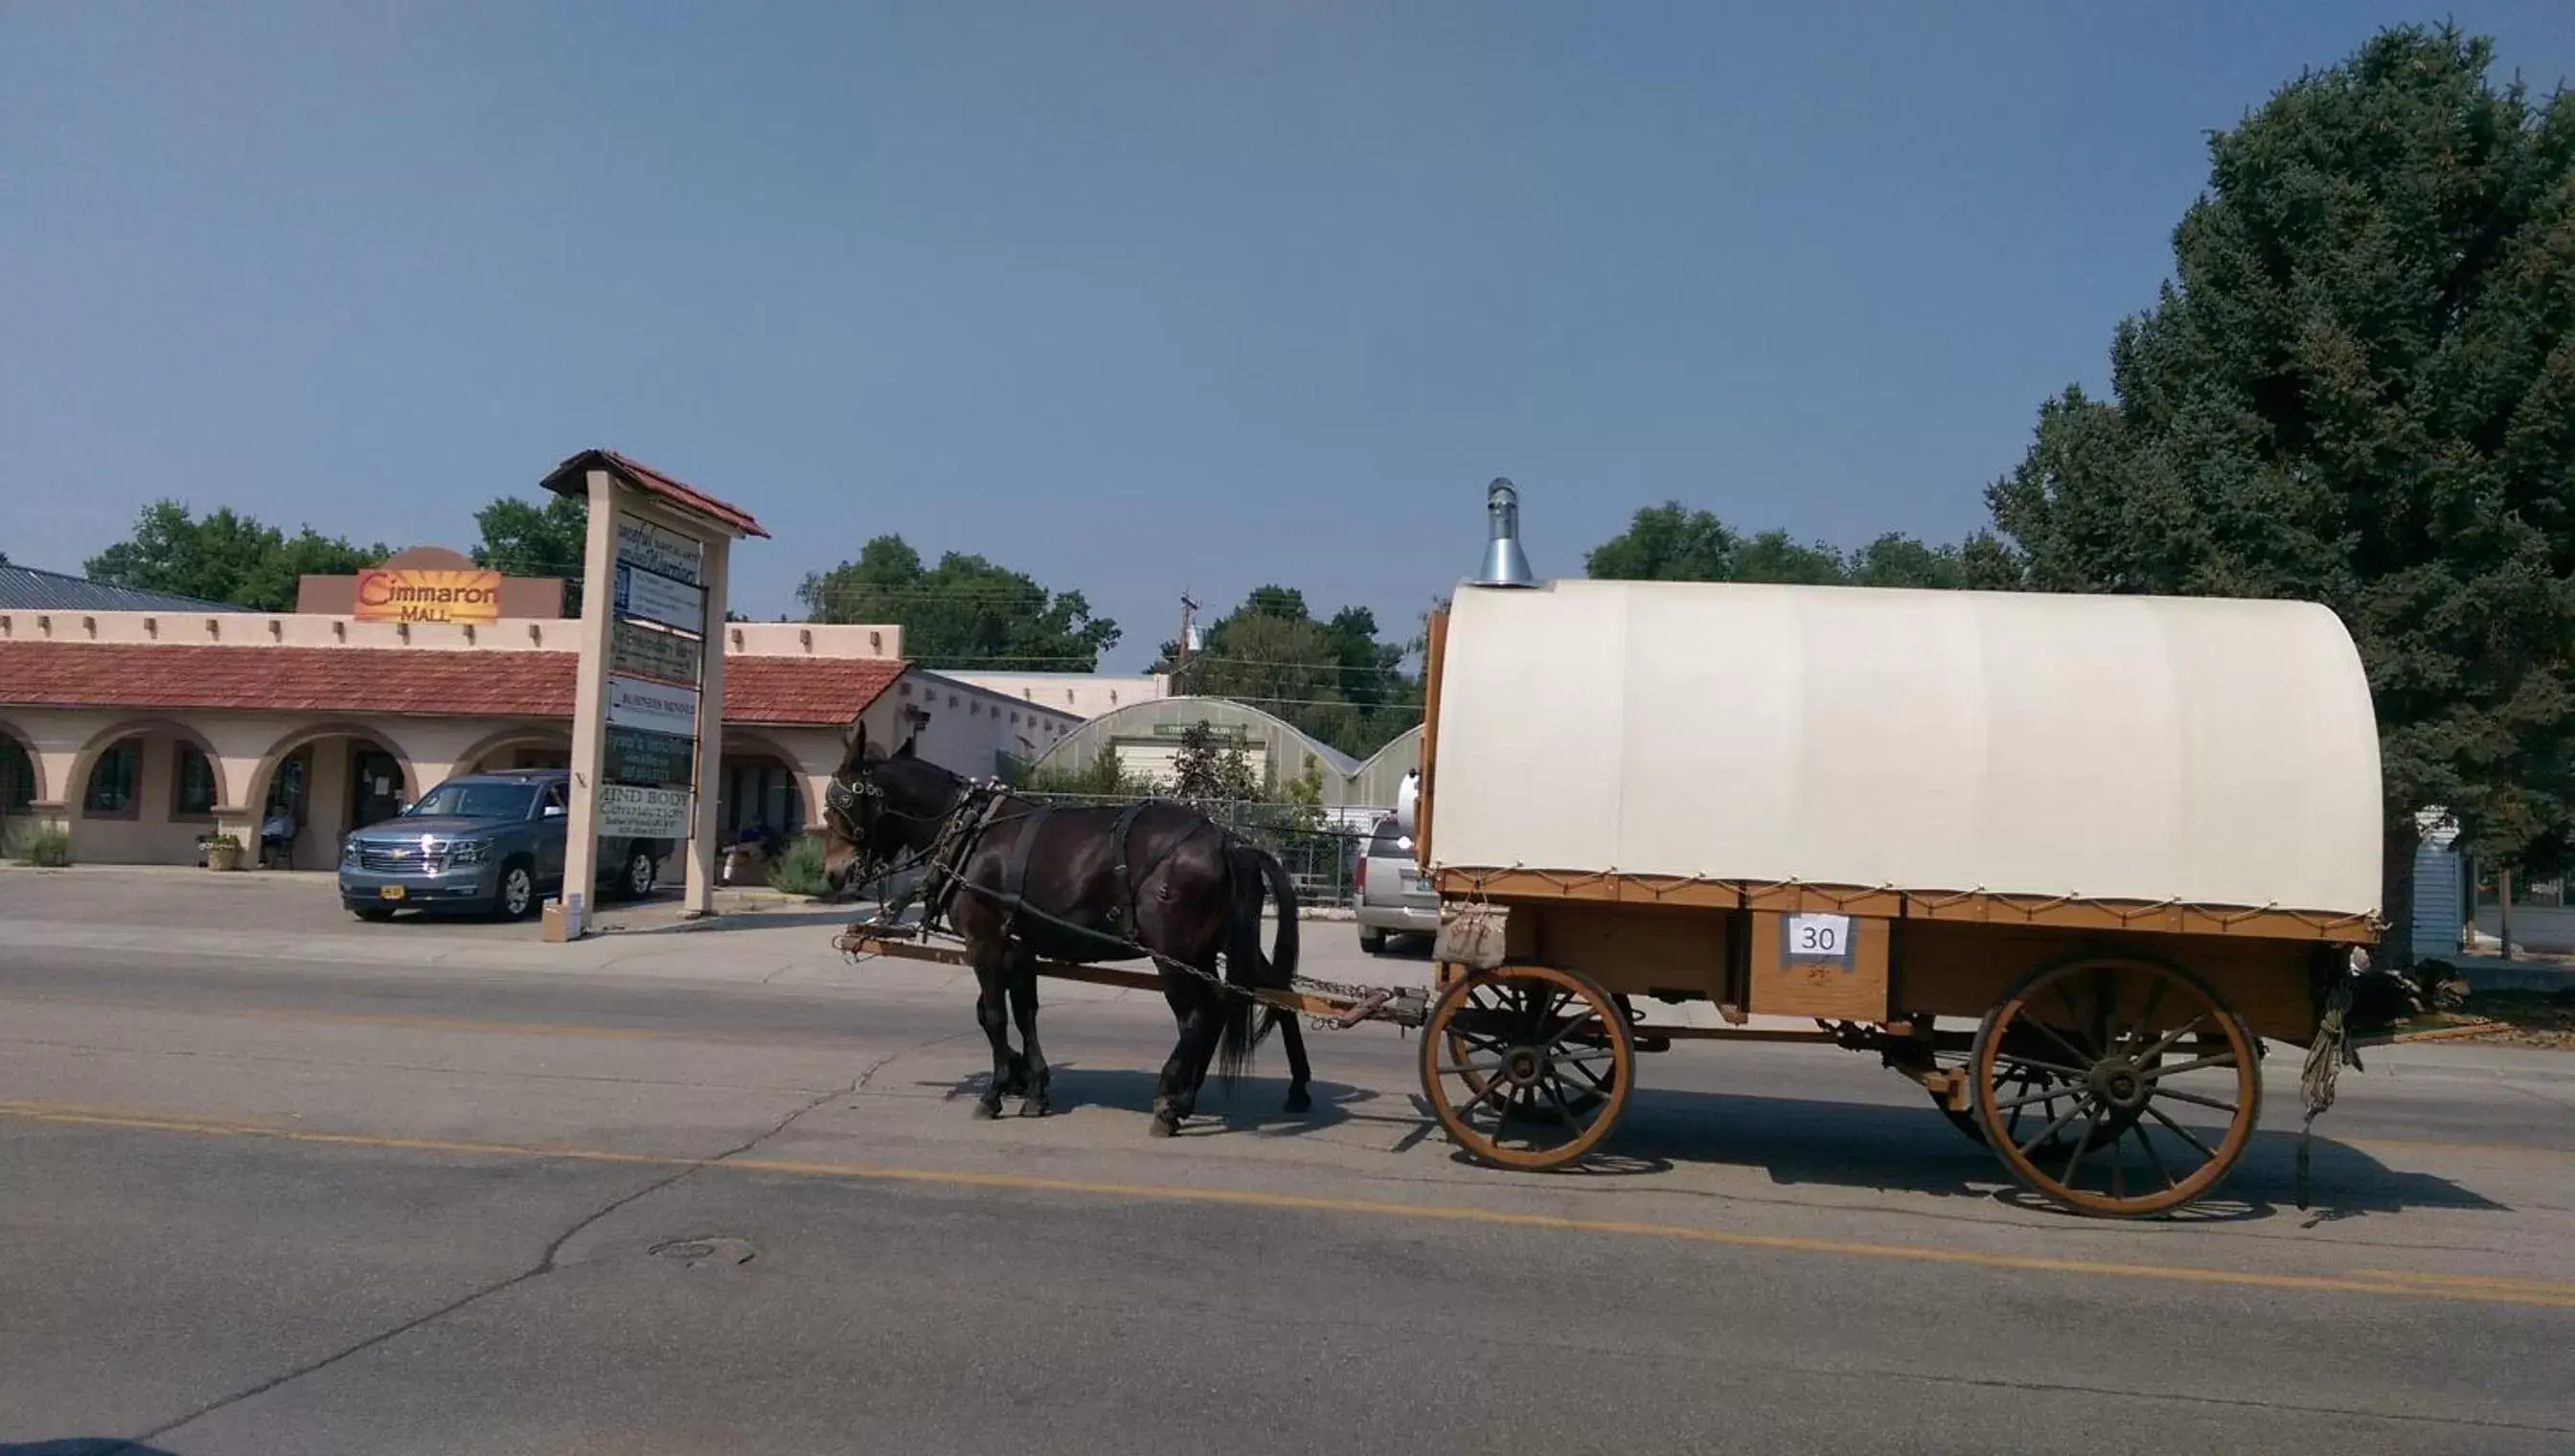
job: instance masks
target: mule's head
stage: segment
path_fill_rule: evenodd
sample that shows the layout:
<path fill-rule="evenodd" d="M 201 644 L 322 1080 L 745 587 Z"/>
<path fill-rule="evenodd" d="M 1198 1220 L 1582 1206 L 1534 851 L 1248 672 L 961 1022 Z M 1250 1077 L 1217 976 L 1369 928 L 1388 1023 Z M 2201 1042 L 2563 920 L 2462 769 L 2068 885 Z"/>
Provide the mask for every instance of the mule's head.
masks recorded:
<path fill-rule="evenodd" d="M 825 875 L 836 893 L 845 889 L 856 875 L 930 845 L 954 798 L 958 779 L 916 755 L 914 741 L 908 738 L 889 755 L 870 743 L 863 723 L 851 739 L 843 763 L 825 786 Z"/>

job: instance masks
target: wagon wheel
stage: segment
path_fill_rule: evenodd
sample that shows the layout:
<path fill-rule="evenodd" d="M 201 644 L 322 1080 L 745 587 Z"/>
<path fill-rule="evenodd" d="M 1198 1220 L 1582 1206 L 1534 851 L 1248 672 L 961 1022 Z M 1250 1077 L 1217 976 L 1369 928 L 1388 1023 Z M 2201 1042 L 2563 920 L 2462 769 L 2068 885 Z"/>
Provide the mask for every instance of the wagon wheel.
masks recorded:
<path fill-rule="evenodd" d="M 1587 1064 L 1574 1067 L 1575 1075 L 1566 1080 L 1564 1091 L 1569 1108 L 1578 1115 L 1596 1106 L 1618 1083 L 1618 1067 L 1595 1058 Z M 1487 1086 L 1486 1073 L 1475 1068 L 1490 1057 L 1477 1058 L 1471 1042 L 1462 1034 L 1452 1031 L 1446 1037 L 1447 1064 L 1458 1067 L 1455 1074 L 1470 1098 L 1483 1094 Z M 1631 1034 L 1634 1022 L 1622 1018 Z"/>
<path fill-rule="evenodd" d="M 2017 1180 L 2038 1194 L 2080 1213 L 2141 1217 L 2183 1206 L 2210 1191 L 2241 1158 L 2258 1117 L 2261 1086 L 2257 1049 L 2240 1019 L 2197 977 L 2177 967 L 2134 957 L 2078 959 L 2038 967 L 2017 980 L 1979 1026 L 1968 1070 L 1982 1137 Z"/>
<path fill-rule="evenodd" d="M 2019 1101 L 2022 1095 L 2059 1087 L 2062 1096 L 2021 1103 L 2009 1110 L 2005 1118 L 2009 1136 L 2017 1143 L 2030 1132 L 2053 1125 L 2071 1103 L 2073 1090 L 2061 1088 L 2061 1077 L 2031 1068 L 2030 1059 L 2045 1060 L 2054 1054 L 2054 1044 L 2041 1036 L 2034 1025 L 2023 1024 L 2009 1032 L 2001 1054 L 2005 1067 L 1999 1101 Z M 1962 1109 L 1950 1106 L 1946 1094 L 1934 1090 L 1928 1094 L 1933 1105 L 1954 1128 L 1980 1147 L 1989 1145 L 1975 1105 Z M 2110 1138 L 2126 1135 L 2109 1124 L 2133 1122 L 2132 1116 L 2121 1119 L 2104 1119 L 2103 1127 L 2086 1126 L 2085 1136 L 2091 1147 L 2098 1150 Z M 2072 1148 L 2061 1130 L 2051 1134 L 2030 1154 L 2042 1162 L 2050 1152 L 2061 1156 Z M 1975 1054 L 1971 1051 L 1958 1055 L 1955 1065 L 1972 1066 Z"/>
<path fill-rule="evenodd" d="M 1449 985 L 1434 1005 L 1421 1041 L 1420 1068 L 1423 1090 L 1439 1123 L 1455 1143 L 1478 1161 L 1522 1170 L 1554 1169 L 1582 1157 L 1606 1137 L 1623 1109 L 1632 1080 L 1632 1050 L 1628 1028 L 1611 998 L 1587 977 L 1552 966 L 1516 965 L 1471 974 Z"/>

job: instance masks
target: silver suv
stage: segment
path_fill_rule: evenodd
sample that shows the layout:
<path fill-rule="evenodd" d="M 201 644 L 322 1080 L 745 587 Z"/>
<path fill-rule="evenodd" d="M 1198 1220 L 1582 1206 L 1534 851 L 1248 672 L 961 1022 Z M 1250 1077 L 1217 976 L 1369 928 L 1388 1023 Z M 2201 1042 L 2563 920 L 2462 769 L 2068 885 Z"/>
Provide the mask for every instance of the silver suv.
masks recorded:
<path fill-rule="evenodd" d="M 1439 922 L 1436 890 L 1423 880 L 1415 864 L 1414 843 L 1391 815 L 1377 823 L 1357 864 L 1355 916 L 1360 947 L 1369 954 L 1382 951 L 1390 934 L 1435 935 Z"/>

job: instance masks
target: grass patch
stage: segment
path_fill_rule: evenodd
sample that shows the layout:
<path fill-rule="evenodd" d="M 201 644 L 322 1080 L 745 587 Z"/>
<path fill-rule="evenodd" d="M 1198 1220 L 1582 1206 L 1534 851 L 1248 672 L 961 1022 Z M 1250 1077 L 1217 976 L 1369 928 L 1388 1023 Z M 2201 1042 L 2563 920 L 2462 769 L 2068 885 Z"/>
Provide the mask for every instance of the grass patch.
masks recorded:
<path fill-rule="evenodd" d="M 830 891 L 825 865 L 825 847 L 820 835 L 806 835 L 795 840 L 769 869 L 768 882 L 774 888 L 786 893 L 820 898 Z"/>

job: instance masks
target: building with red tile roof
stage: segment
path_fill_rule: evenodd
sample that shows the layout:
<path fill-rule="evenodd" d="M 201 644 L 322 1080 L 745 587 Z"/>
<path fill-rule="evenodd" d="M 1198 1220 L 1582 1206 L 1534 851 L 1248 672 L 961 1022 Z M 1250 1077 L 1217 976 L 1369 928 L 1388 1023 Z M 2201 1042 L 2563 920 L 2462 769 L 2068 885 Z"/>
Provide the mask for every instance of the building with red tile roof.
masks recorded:
<path fill-rule="evenodd" d="M 0 836 L 51 823 L 70 830 L 75 858 L 103 862 L 192 862 L 199 836 L 223 829 L 256 846 L 262 821 L 279 809 L 295 818 L 294 866 L 328 868 L 346 830 L 388 815 L 451 773 L 498 767 L 561 766 L 569 756 L 580 623 L 555 617 L 472 623 L 363 621 L 351 616 L 203 611 L 111 612 L 0 608 Z M 821 788 L 859 723 L 882 741 L 917 734 L 922 754 L 970 775 L 994 773 L 1005 757 L 1034 760 L 1082 721 L 1078 715 L 918 669 L 902 660 L 899 627 L 729 623 L 722 629 L 726 762 L 717 800 L 724 833 L 758 825 L 791 835 L 815 827 Z"/>

